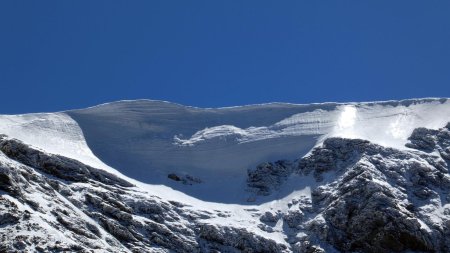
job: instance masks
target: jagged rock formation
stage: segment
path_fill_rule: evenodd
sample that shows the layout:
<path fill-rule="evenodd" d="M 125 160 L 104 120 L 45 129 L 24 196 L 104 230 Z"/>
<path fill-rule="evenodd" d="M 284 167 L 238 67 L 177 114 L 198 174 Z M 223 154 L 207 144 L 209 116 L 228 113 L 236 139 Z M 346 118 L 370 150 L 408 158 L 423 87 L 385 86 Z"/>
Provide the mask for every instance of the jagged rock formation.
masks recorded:
<path fill-rule="evenodd" d="M 248 174 L 247 183 L 250 189 L 258 195 L 262 195 L 266 196 L 279 189 L 279 188 L 287 179 L 292 173 L 293 169 L 292 163 L 288 161 L 281 161 L 281 160 L 274 163 L 269 162 L 260 164 L 254 169 L 249 169 Z"/>
<path fill-rule="evenodd" d="M 407 146 L 418 150 L 402 151 L 373 144 L 368 141 L 355 139 L 331 138 L 324 141 L 323 145 L 313 150 L 311 154 L 297 161 L 298 166 L 292 173 L 304 177 L 312 174 L 318 184 L 312 192 L 310 204 L 291 205 L 289 211 L 282 213 L 273 213 L 267 212 L 259 218 L 262 222 L 275 224 L 281 218 L 290 229 L 292 249 L 301 252 L 316 252 L 322 250 L 320 246 L 326 244 L 341 252 L 403 252 L 407 251 L 428 252 L 450 252 L 449 226 L 450 222 L 450 181 L 449 166 L 450 124 L 440 130 L 416 129 L 413 133 Z M 261 169 L 257 169 L 260 173 L 257 177 L 262 179 L 256 184 L 260 189 L 273 174 L 269 169 L 265 175 Z M 248 187 L 253 187 L 253 181 Z M 296 237 L 301 234 L 301 238 Z"/>
<path fill-rule="evenodd" d="M 68 158 L 48 154 L 30 147 L 19 141 L 3 136 L 0 140 L 0 189 L 3 193 L 0 197 L 0 233 L 1 243 L 0 252 L 34 251 L 41 252 L 50 252 L 99 250 L 103 252 L 207 252 L 211 250 L 225 248 L 232 252 L 241 250 L 251 252 L 286 251 L 287 247 L 267 238 L 255 236 L 244 229 L 203 224 L 202 220 L 216 217 L 219 213 L 192 210 L 180 203 L 165 201 L 155 196 L 149 196 L 140 192 L 126 181 L 104 171 L 98 170 Z"/>
<path fill-rule="evenodd" d="M 303 183 L 307 181 L 311 190 L 311 195 L 290 195 L 275 208 L 257 209 L 251 207 L 241 210 L 256 218 L 251 228 L 236 227 L 223 221 L 233 218 L 227 211 L 204 209 L 181 202 L 168 201 L 141 191 L 131 183 L 113 174 L 92 167 L 75 160 L 37 150 L 17 140 L 2 136 L 0 142 L 0 252 L 76 252 L 88 252 L 94 250 L 103 252 L 450 252 L 450 124 L 439 130 L 419 128 L 414 131 L 405 150 L 389 148 L 358 139 L 331 138 L 327 139 L 306 156 L 296 161 L 281 161 L 273 163 L 265 163 L 248 172 L 247 186 L 252 197 L 260 198 L 277 193 L 287 184 Z M 284 236 L 282 243 L 276 238 Z"/>

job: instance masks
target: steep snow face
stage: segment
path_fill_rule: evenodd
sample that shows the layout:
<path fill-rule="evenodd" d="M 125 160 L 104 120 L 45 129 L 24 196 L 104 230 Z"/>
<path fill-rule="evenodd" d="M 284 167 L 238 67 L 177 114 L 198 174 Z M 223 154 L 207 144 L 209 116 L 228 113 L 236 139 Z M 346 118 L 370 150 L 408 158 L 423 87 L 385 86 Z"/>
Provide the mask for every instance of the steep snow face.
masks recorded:
<path fill-rule="evenodd" d="M 450 119 L 450 102 L 445 99 L 430 99 L 393 102 L 338 104 L 333 103 L 305 105 L 279 104 L 270 104 L 214 109 L 203 109 L 183 106 L 165 102 L 144 100 L 136 101 L 125 101 L 107 104 L 68 113 L 79 125 L 83 131 L 89 146 L 100 159 L 128 176 L 150 184 L 164 184 L 204 200 L 227 202 L 243 201 L 247 198 L 241 194 L 247 175 L 247 169 L 252 168 L 261 162 L 282 159 L 294 159 L 303 156 L 322 140 L 327 137 L 345 137 L 366 139 L 381 145 L 402 148 L 413 129 L 418 127 L 437 128 L 442 127 Z M 167 177 L 174 172 L 179 178 L 192 177 L 201 183 L 191 185 L 185 181 L 174 181 Z"/>
<path fill-rule="evenodd" d="M 85 109 L 53 114 L 37 114 L 0 117 L 0 132 L 24 141 L 49 152 L 59 154 L 82 161 L 92 166 L 104 168 L 103 162 L 116 169 L 125 175 L 145 183 L 156 185 L 166 185 L 203 200 L 231 203 L 245 202 L 248 197 L 242 194 L 246 186 L 247 170 L 262 162 L 283 159 L 295 159 L 301 157 L 327 137 L 362 138 L 385 146 L 404 148 L 407 138 L 416 127 L 425 127 L 435 129 L 443 126 L 450 118 L 450 102 L 446 99 L 413 100 L 367 103 L 356 103 L 342 104 L 332 103 L 303 105 L 283 104 L 279 103 L 214 109 L 203 109 L 183 106 L 166 102 L 145 100 L 116 102 Z M 167 177 L 174 172 L 171 179 Z"/>
<path fill-rule="evenodd" d="M 342 107 L 337 121 L 333 129 L 328 136 L 364 139 L 385 146 L 403 149 L 407 139 L 415 128 L 422 127 L 436 129 L 444 126 L 449 119 L 450 115 L 450 101 L 440 100 L 439 101 L 425 102 L 400 103 L 399 105 L 381 103 L 383 104 L 362 104 L 346 105 Z"/>
<path fill-rule="evenodd" d="M 11 115 L 0 115 L 0 133 L 23 141 L 43 150 L 50 153 L 62 155 L 78 160 L 97 167 L 102 166 L 102 162 L 94 155 L 87 145 L 83 134 L 78 124 L 71 117 L 64 113 L 41 113 L 37 114 Z"/>

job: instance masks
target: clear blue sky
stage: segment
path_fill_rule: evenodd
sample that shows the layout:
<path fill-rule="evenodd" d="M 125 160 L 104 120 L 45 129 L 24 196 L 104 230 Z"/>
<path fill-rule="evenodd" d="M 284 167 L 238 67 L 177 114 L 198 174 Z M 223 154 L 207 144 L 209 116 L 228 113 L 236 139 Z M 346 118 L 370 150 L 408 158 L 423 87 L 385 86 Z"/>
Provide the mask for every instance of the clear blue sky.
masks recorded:
<path fill-rule="evenodd" d="M 450 1 L 356 1 L 224 1 L 172 1 L 168 0 L 134 1 L 33 1 L 0 1 L 0 113 L 17 113 L 61 110 L 84 107 L 115 100 L 145 98 L 165 100 L 202 107 L 213 107 L 277 101 L 299 103 L 331 101 L 358 101 L 400 99 L 416 97 L 450 97 Z"/>

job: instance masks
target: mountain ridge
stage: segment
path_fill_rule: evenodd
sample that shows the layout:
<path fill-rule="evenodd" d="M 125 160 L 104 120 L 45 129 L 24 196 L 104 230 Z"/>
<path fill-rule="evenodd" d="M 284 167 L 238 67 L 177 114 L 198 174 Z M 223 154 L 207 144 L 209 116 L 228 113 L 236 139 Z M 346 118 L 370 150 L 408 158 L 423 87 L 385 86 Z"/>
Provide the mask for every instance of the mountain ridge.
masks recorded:
<path fill-rule="evenodd" d="M 244 107 L 255 107 L 273 105 L 299 106 L 318 105 L 337 105 L 360 104 L 405 104 L 405 105 L 417 102 L 446 101 L 450 98 L 442 97 L 426 97 L 422 98 L 417 98 L 384 100 L 371 101 L 351 102 L 336 102 L 330 101 L 326 102 L 304 103 L 277 102 L 266 102 L 262 103 L 250 104 L 231 106 L 207 107 L 192 106 L 180 103 L 172 102 L 167 100 L 149 99 L 129 99 L 119 100 L 108 102 L 97 104 L 99 105 L 89 106 L 84 108 L 63 110 L 58 112 L 68 112 L 72 111 L 89 109 L 99 107 L 111 105 L 115 104 L 126 103 L 144 102 L 155 103 L 167 104 L 182 107 L 204 110 L 211 110 L 230 109 Z"/>

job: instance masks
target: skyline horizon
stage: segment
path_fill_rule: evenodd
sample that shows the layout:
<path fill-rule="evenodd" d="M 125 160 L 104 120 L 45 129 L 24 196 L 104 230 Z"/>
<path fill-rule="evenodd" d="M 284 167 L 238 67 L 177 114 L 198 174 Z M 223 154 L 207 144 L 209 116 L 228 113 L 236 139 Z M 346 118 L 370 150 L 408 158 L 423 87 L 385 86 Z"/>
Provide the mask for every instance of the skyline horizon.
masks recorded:
<path fill-rule="evenodd" d="M 155 99 L 148 98 L 126 99 L 122 99 L 100 103 L 83 107 L 65 109 L 61 110 L 49 111 L 27 112 L 21 113 L 0 113 L 0 115 L 18 115 L 56 113 L 62 113 L 81 110 L 89 109 L 97 107 L 106 106 L 111 104 L 122 103 L 128 103 L 145 101 L 152 102 L 157 102 L 166 103 L 182 107 L 204 110 L 229 109 L 243 107 L 261 106 L 272 105 L 291 105 L 296 106 L 319 105 L 345 105 L 384 104 L 388 104 L 393 102 L 398 103 L 402 103 L 415 101 L 428 102 L 434 101 L 445 100 L 444 102 L 450 100 L 450 97 L 418 97 L 416 98 L 394 99 L 384 100 L 362 101 L 327 101 L 321 102 L 301 103 L 289 102 L 277 101 L 257 103 L 251 103 L 245 104 L 224 106 L 212 107 L 204 107 L 192 105 L 185 104 L 167 100 Z"/>
<path fill-rule="evenodd" d="M 450 97 L 450 35 L 447 31 L 450 26 L 450 1 L 438 1 L 431 4 L 416 0 L 364 2 L 316 2 L 290 1 L 275 3 L 270 1 L 222 2 L 201 1 L 190 3 L 179 1 L 171 2 L 137 1 L 130 3 L 115 1 L 81 1 L 71 2 L 51 0 L 43 3 L 25 3 L 18 1 L 5 1 L 0 3 L 0 89 L 3 95 L 0 104 L 0 114 L 12 114 L 61 111 L 87 107 L 113 101 L 148 98 L 169 101 L 202 108 L 213 108 L 266 103 L 276 101 L 299 104 L 331 102 L 356 102 L 397 100 L 428 97 Z"/>

